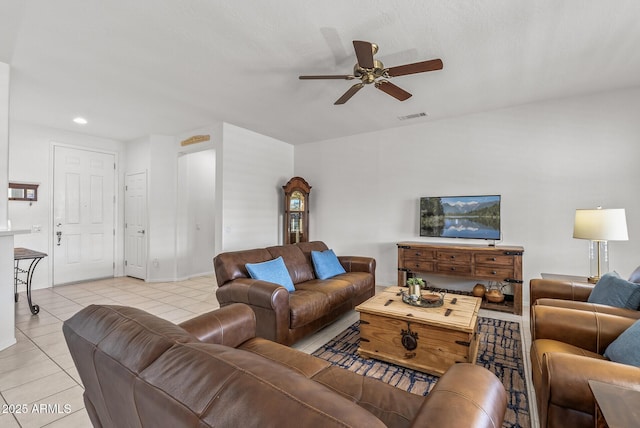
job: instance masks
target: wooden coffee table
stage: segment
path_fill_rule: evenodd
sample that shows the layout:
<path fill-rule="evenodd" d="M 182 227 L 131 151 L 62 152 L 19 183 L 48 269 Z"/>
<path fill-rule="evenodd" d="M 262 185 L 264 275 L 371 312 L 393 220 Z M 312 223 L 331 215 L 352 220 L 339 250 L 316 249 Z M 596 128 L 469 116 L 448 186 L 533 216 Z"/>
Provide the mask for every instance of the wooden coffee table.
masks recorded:
<path fill-rule="evenodd" d="M 360 314 L 360 344 L 358 352 L 362 357 L 378 359 L 409 368 L 440 376 L 452 365 L 459 362 L 468 362 L 475 363 L 478 351 L 477 329 L 478 313 L 482 299 L 469 296 L 450 294 L 445 294 L 443 307 L 425 308 L 412 306 L 402 301 L 400 290 L 407 292 L 407 288 L 394 286 L 386 289 L 355 308 Z"/>

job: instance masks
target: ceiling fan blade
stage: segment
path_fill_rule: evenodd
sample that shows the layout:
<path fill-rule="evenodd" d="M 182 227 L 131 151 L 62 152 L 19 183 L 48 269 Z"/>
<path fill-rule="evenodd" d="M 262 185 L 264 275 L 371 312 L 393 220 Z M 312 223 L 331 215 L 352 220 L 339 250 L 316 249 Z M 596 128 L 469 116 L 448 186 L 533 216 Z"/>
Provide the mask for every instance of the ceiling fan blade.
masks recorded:
<path fill-rule="evenodd" d="M 357 83 L 347 90 L 334 104 L 335 105 L 340 105 L 345 103 L 363 87 L 364 87 L 364 83 Z"/>
<path fill-rule="evenodd" d="M 443 64 L 441 59 L 433 59 L 435 60 L 430 60 L 388 68 L 387 72 L 388 76 L 392 77 L 412 74 L 432 71 L 439 70 L 443 68 Z"/>
<path fill-rule="evenodd" d="M 412 95 L 401 88 L 388 81 L 385 80 L 375 81 L 375 86 L 382 91 L 401 101 L 403 101 L 411 97 Z"/>
<path fill-rule="evenodd" d="M 358 65 L 363 68 L 374 68 L 374 61 L 373 56 L 374 52 L 374 48 L 372 43 L 364 41 L 360 41 L 354 40 L 353 43 L 357 59 Z"/>
<path fill-rule="evenodd" d="M 304 76 L 299 76 L 299 79 L 302 80 L 324 79 L 334 79 L 347 80 L 351 80 L 355 78 L 355 76 L 351 75 L 302 75 Z"/>

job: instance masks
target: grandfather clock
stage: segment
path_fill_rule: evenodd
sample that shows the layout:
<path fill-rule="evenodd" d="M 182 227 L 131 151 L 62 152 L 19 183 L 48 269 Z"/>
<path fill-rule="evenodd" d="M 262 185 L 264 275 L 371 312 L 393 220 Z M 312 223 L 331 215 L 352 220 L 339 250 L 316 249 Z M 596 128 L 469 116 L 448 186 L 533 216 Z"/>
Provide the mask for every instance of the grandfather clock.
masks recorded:
<path fill-rule="evenodd" d="M 283 187 L 284 193 L 284 244 L 292 244 L 300 242 L 309 242 L 308 232 L 309 228 L 309 195 L 311 187 L 302 177 L 294 177 Z"/>

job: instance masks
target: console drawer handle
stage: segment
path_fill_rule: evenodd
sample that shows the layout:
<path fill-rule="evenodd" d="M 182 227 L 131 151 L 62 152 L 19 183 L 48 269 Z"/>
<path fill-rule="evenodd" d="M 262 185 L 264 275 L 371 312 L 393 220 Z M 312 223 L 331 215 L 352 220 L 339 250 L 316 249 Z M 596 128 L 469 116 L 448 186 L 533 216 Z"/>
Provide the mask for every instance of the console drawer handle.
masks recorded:
<path fill-rule="evenodd" d="M 455 267 L 451 267 L 450 269 L 451 271 L 455 271 L 457 269 Z"/>
<path fill-rule="evenodd" d="M 451 259 L 455 259 L 456 256 L 455 255 L 451 255 L 450 257 Z"/>
<path fill-rule="evenodd" d="M 492 256 L 491 261 L 496 261 L 496 259 L 497 258 L 493 257 Z"/>
<path fill-rule="evenodd" d="M 490 272 L 493 274 L 491 275 L 495 275 L 498 273 L 495 271 Z"/>

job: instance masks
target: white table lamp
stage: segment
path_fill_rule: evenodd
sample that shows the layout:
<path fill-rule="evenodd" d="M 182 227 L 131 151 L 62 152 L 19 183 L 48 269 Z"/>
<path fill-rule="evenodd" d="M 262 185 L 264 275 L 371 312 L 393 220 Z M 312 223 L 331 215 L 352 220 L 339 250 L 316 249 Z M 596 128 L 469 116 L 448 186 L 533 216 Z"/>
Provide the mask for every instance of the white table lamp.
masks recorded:
<path fill-rule="evenodd" d="M 600 207 L 596 209 L 577 209 L 575 216 L 573 238 L 590 240 L 590 249 L 589 253 L 590 261 L 590 273 L 589 282 L 595 283 L 599 280 L 602 274 L 609 271 L 609 261 L 607 241 L 619 241 L 628 240 L 628 236 L 625 209 L 603 209 Z"/>

